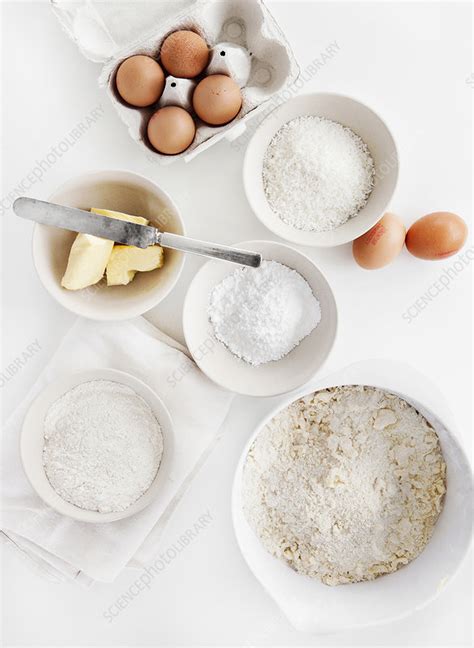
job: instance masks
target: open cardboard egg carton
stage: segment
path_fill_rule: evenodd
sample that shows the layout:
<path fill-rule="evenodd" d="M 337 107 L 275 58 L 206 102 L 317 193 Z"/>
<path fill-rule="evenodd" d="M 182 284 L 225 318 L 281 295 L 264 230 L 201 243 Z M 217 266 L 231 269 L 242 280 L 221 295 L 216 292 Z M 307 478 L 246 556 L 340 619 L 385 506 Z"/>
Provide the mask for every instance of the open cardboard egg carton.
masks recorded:
<path fill-rule="evenodd" d="M 247 121 L 259 113 L 273 96 L 293 84 L 299 76 L 299 68 L 288 42 L 262 0 L 178 0 L 154 2 L 131 2 L 90 0 L 71 3 L 66 0 L 51 0 L 54 12 L 68 34 L 77 44 L 84 55 L 91 60 L 104 63 L 98 84 L 106 87 L 108 95 L 132 137 L 150 158 L 164 165 L 182 157 L 187 161 L 223 138 L 233 140 L 245 131 Z M 146 126 L 157 105 L 145 108 L 133 108 L 124 104 L 118 95 L 115 86 L 115 72 L 122 61 L 132 55 L 143 54 L 158 58 L 161 45 L 168 34 L 180 29 L 190 29 L 200 34 L 211 48 L 218 43 L 229 42 L 245 47 L 251 55 L 250 77 L 242 92 L 242 107 L 236 118 L 228 124 L 218 127 L 209 126 L 195 118 L 197 127 L 195 139 L 185 152 L 172 156 L 163 155 L 153 150 L 146 137 Z"/>

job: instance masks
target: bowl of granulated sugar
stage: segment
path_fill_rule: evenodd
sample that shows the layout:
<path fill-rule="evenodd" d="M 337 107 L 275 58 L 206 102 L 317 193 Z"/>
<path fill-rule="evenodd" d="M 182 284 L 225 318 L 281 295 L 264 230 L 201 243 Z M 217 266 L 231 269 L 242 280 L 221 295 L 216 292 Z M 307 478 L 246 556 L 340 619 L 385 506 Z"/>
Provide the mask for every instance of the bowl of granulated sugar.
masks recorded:
<path fill-rule="evenodd" d="M 350 242 L 370 229 L 379 220 L 390 205 L 398 180 L 398 152 L 393 136 L 384 121 L 371 108 L 348 96 L 326 93 L 298 96 L 276 108 L 257 129 L 249 144 L 244 161 L 243 176 L 246 195 L 255 214 L 268 229 L 285 240 L 302 245 L 328 247 L 335 246 Z"/>

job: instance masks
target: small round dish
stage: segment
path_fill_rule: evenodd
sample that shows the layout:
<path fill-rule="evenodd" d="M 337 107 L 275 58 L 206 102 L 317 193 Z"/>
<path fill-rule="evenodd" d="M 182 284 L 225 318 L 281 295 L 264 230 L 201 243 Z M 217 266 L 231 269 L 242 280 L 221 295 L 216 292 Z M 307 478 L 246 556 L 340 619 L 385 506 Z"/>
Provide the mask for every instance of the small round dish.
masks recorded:
<path fill-rule="evenodd" d="M 368 231 L 382 216 L 389 206 L 397 185 L 399 164 L 397 148 L 393 137 L 387 125 L 372 109 L 352 98 L 343 95 L 327 93 L 317 93 L 294 97 L 271 112 L 255 132 L 246 151 L 243 168 L 243 180 L 247 198 L 257 218 L 271 231 L 283 239 L 300 245 L 330 247 L 348 243 Z M 284 124 L 295 118 L 307 115 L 312 115 L 326 118 L 349 127 L 365 141 L 374 160 L 375 168 L 375 185 L 366 205 L 357 215 L 338 228 L 324 232 L 318 232 L 299 230 L 284 222 L 272 211 L 265 194 L 262 174 L 264 157 L 269 144 L 276 133 Z"/>
<path fill-rule="evenodd" d="M 241 248 L 262 253 L 263 259 L 277 261 L 297 271 L 308 283 L 321 304 L 321 320 L 316 328 L 287 355 L 280 360 L 255 367 L 238 358 L 216 339 L 208 315 L 209 296 L 213 288 L 227 275 L 236 270 L 235 266 L 217 261 L 210 261 L 203 266 L 192 281 L 185 299 L 183 317 L 183 325 L 186 342 L 195 361 L 204 373 L 215 382 L 228 390 L 244 395 L 266 397 L 288 392 L 304 384 L 320 369 L 330 352 L 335 340 L 337 328 L 337 309 L 334 296 L 326 279 L 310 258 L 285 244 L 267 241 L 249 241 L 235 244 Z"/>
<path fill-rule="evenodd" d="M 472 499 L 473 491 L 471 469 L 466 455 L 449 426 L 450 416 L 445 423 L 447 409 L 443 397 L 427 378 L 410 368 L 391 361 L 363 361 L 318 380 L 310 389 L 306 388 L 276 404 L 253 432 L 244 447 L 235 472 L 232 494 L 232 516 L 237 542 L 250 570 L 281 609 L 295 629 L 301 632 L 316 634 L 336 633 L 395 621 L 421 609 L 438 596 L 459 568 L 470 546 L 472 535 Z M 242 472 L 248 452 L 258 434 L 273 417 L 291 403 L 309 393 L 330 387 L 355 384 L 373 386 L 398 395 L 417 409 L 431 424 L 438 435 L 447 468 L 447 490 L 443 508 L 429 543 L 417 558 L 396 572 L 382 576 L 374 580 L 331 587 L 294 571 L 282 561 L 268 553 L 248 523 L 242 508 Z"/>
<path fill-rule="evenodd" d="M 62 306 L 79 315 L 93 320 L 121 320 L 134 318 L 153 308 L 169 294 L 180 276 L 184 262 L 184 255 L 174 250 L 164 249 L 164 264 L 162 268 L 148 272 L 138 272 L 132 282 L 127 285 L 107 287 L 104 280 L 99 283 L 77 291 L 67 290 L 61 286 L 61 280 L 66 268 L 70 250 L 77 233 L 61 229 L 37 224 L 34 229 L 33 240 L 33 258 L 38 275 L 45 288 Z M 128 171 L 112 170 L 91 172 L 72 178 L 53 193 L 49 198 L 50 202 L 88 210 L 93 207 L 112 210 L 145 217 L 156 227 L 172 233 L 185 234 L 184 224 L 177 207 L 167 193 L 145 177 Z"/>
<path fill-rule="evenodd" d="M 158 396 L 142 381 L 127 373 L 111 369 L 101 369 L 70 374 L 54 381 L 46 387 L 30 406 L 23 422 L 20 440 L 20 454 L 25 473 L 32 487 L 44 502 L 61 514 L 83 522 L 96 523 L 112 522 L 132 516 L 148 506 L 158 495 L 170 477 L 170 468 L 173 449 L 173 428 L 171 418 L 166 407 Z M 155 478 L 147 491 L 135 502 L 124 511 L 107 513 L 82 509 L 62 499 L 52 487 L 46 476 L 43 464 L 43 456 L 44 436 L 43 423 L 50 406 L 65 393 L 80 384 L 96 380 L 107 380 L 117 382 L 131 388 L 148 403 L 160 424 L 163 436 L 163 453 L 160 465 Z"/>

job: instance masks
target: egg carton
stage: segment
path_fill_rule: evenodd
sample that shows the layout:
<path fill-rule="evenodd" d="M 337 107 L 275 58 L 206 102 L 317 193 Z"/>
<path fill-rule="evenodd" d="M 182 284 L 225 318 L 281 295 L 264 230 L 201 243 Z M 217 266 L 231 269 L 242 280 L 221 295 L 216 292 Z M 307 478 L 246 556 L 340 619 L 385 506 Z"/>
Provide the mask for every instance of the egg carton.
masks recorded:
<path fill-rule="evenodd" d="M 78 46 L 84 56 L 93 61 L 103 63 L 103 68 L 99 78 L 99 85 L 106 88 L 107 93 L 130 134 L 151 160 L 166 164 L 181 158 L 188 161 L 222 139 L 234 140 L 245 131 L 248 121 L 261 112 L 273 97 L 295 83 L 300 71 L 288 41 L 262 0 L 177 0 L 157 2 L 132 2 L 92 0 L 73 2 L 66 0 L 51 0 L 54 12 L 66 32 Z M 158 105 L 146 108 L 131 108 L 120 99 L 115 88 L 115 73 L 120 63 L 131 55 L 142 54 L 158 57 L 162 42 L 170 33 L 180 29 L 190 29 L 200 34 L 210 47 L 223 42 L 232 43 L 245 48 L 251 55 L 250 75 L 246 86 L 242 88 L 242 107 L 236 118 L 226 126 L 214 127 L 205 124 L 194 116 L 197 127 L 195 139 L 185 152 L 172 156 L 158 154 L 147 141 L 146 124 Z"/>

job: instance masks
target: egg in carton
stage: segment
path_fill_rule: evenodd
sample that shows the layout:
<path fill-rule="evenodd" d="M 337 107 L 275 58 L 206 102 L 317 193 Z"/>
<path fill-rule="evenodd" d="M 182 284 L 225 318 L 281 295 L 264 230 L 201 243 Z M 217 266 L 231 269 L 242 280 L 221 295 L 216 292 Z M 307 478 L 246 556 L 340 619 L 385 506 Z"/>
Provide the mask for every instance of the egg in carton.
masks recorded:
<path fill-rule="evenodd" d="M 65 0 L 53 0 L 53 10 L 64 28 L 87 58 L 104 63 L 99 79 L 99 85 L 106 88 L 109 97 L 133 139 L 138 143 L 149 159 L 165 164 L 181 158 L 188 161 L 224 137 L 231 141 L 243 133 L 249 120 L 265 109 L 267 102 L 296 82 L 299 75 L 299 68 L 287 40 L 262 0 L 176 0 L 157 3 L 140 3 L 140 12 L 134 2 L 92 0 L 72 4 Z M 117 93 L 115 79 L 117 68 L 126 58 L 138 54 L 148 55 L 158 60 L 161 46 L 166 37 L 175 31 L 184 29 L 194 31 L 203 37 L 211 51 L 211 69 L 217 69 L 217 53 L 223 50 L 223 44 L 229 49 L 229 62 L 220 62 L 219 70 L 234 78 L 239 85 L 248 73 L 248 79 L 241 89 L 242 107 L 236 118 L 224 126 L 210 126 L 198 120 L 195 138 L 189 148 L 181 154 L 170 156 L 157 153 L 150 144 L 146 134 L 148 121 L 161 103 L 145 108 L 134 108 L 126 105 Z M 186 92 L 171 87 L 166 96 L 173 96 L 186 104 Z"/>

